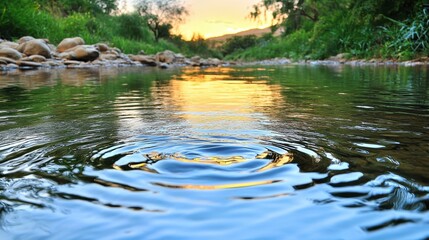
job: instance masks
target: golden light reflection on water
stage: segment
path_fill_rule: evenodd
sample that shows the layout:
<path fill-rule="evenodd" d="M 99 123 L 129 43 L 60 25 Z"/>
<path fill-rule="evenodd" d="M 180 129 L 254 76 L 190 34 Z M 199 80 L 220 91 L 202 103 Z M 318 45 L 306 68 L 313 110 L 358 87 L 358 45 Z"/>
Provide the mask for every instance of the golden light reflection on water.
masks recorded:
<path fill-rule="evenodd" d="M 213 156 L 213 157 L 196 158 L 190 159 L 189 159 L 185 157 L 174 157 L 173 159 L 177 160 L 178 161 L 192 163 L 196 163 L 213 164 L 226 166 L 224 165 L 230 165 L 246 161 L 246 159 L 240 156 L 227 157 L 225 158 Z"/>
<path fill-rule="evenodd" d="M 228 189 L 241 188 L 257 186 L 266 185 L 275 183 L 280 181 L 277 180 L 270 180 L 266 181 L 257 181 L 253 182 L 237 183 L 228 184 L 214 185 L 197 185 L 191 184 L 181 185 L 177 185 L 161 183 L 153 183 L 156 185 L 169 188 L 185 189 L 198 190 L 217 190 Z"/>
<path fill-rule="evenodd" d="M 284 104 L 284 98 L 281 94 L 281 86 L 269 84 L 265 77 L 246 74 L 246 69 L 239 70 L 231 68 L 211 68 L 207 69 L 183 68 L 179 75 L 174 75 L 171 80 L 164 82 L 151 82 L 151 103 L 156 105 L 154 110 L 148 109 L 155 106 L 145 106 L 144 97 L 140 93 L 128 92 L 116 97 L 115 103 L 115 110 L 118 116 L 119 131 L 123 133 L 135 131 L 142 131 L 142 126 L 154 128 L 165 128 L 168 133 L 168 125 L 179 122 L 182 132 L 190 131 L 195 132 L 206 131 L 221 135 L 228 131 L 251 131 L 266 130 L 263 125 L 263 121 L 270 121 L 270 116 L 265 115 L 264 112 L 272 114 L 272 106 Z M 157 115 L 152 119 L 148 119 L 148 113 Z M 153 123 L 162 118 L 168 118 L 163 122 Z M 178 130 L 176 125 L 174 130 Z"/>
<path fill-rule="evenodd" d="M 231 75 L 233 69 L 222 68 L 212 72 L 206 72 L 196 71 L 192 69 L 185 70 L 183 74 L 170 82 L 171 102 L 164 101 L 164 104 L 177 106 L 181 111 L 180 117 L 189 123 L 199 125 L 203 124 L 205 129 L 215 129 L 222 127 L 230 126 L 234 122 L 234 128 L 240 128 L 244 127 L 252 129 L 260 129 L 260 126 L 251 126 L 259 124 L 256 118 L 260 118 L 261 115 L 254 114 L 262 112 L 258 110 L 275 105 L 276 102 L 283 101 L 279 87 L 275 85 L 269 85 L 265 79 L 259 79 L 255 77 L 245 77 L 241 76 L 234 79 Z"/>
<path fill-rule="evenodd" d="M 294 157 L 292 153 L 280 154 L 275 153 L 274 156 L 271 157 L 271 161 L 266 165 L 258 170 L 258 172 L 260 172 L 267 171 L 267 170 L 275 168 L 280 167 L 293 161 Z"/>

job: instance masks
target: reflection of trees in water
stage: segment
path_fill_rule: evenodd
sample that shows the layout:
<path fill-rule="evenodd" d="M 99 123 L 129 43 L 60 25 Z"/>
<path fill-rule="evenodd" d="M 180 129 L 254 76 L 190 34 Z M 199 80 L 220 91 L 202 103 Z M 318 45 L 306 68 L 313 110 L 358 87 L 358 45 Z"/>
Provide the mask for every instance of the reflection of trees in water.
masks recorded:
<path fill-rule="evenodd" d="M 28 97 L 25 93 L 26 93 L 26 90 L 24 88 L 17 86 L 7 86 L 5 87 L 0 89 L 0 99 L 1 99 L 8 102 L 21 101 L 29 98 Z"/>

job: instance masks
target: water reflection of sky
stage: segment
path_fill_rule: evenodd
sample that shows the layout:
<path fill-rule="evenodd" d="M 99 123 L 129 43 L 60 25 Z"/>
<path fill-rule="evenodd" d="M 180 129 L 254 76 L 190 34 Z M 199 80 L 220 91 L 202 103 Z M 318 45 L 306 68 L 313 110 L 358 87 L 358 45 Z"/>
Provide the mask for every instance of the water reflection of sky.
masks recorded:
<path fill-rule="evenodd" d="M 185 69 L 182 74 L 178 75 L 166 84 L 162 85 L 153 84 L 151 91 L 152 104 L 146 106 L 147 99 L 138 93 L 129 92 L 117 97 L 115 103 L 117 113 L 119 117 L 119 126 L 126 131 L 143 131 L 147 129 L 159 128 L 169 129 L 168 131 L 186 134 L 192 132 L 201 135 L 251 135 L 255 137 L 271 134 L 265 126 L 271 120 L 269 116 L 265 115 L 263 109 L 278 104 L 283 104 L 284 100 L 280 93 L 280 88 L 275 85 L 269 85 L 266 80 L 259 80 L 255 78 L 245 78 L 231 79 L 223 78 L 229 73 L 206 74 L 189 69 Z M 223 72 L 229 69 L 222 69 Z"/>

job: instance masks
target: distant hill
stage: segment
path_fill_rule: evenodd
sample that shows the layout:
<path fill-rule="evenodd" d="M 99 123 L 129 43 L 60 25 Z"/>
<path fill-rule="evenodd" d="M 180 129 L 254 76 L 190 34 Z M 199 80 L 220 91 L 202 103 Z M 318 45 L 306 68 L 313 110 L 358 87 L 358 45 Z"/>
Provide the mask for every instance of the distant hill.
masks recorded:
<path fill-rule="evenodd" d="M 257 29 L 257 28 L 239 32 L 232 34 L 228 34 L 216 37 L 214 37 L 206 39 L 207 41 L 218 42 L 223 42 L 230 38 L 237 36 L 244 36 L 251 35 L 255 35 L 258 37 L 260 37 L 268 33 L 271 33 L 271 28 L 267 27 L 269 28 Z M 278 31 L 273 34 L 276 36 L 277 36 L 281 34 L 281 32 L 278 33 Z"/>

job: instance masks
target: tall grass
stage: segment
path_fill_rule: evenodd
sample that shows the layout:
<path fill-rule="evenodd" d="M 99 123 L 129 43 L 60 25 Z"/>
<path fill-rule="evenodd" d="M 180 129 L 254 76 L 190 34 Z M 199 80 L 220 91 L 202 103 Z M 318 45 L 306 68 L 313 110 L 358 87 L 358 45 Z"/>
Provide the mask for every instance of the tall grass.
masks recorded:
<path fill-rule="evenodd" d="M 384 43 L 382 51 L 384 56 L 406 60 L 423 55 L 429 56 L 429 12 L 426 9 L 418 14 L 415 18 L 402 22 L 387 18 L 394 24 L 391 26 L 381 28 L 387 37 L 387 41 Z"/>
<path fill-rule="evenodd" d="M 38 5 L 32 1 L 28 0 L 16 0 L 12 1 L 0 1 L 0 38 L 12 39 L 27 35 L 31 35 L 37 37 L 46 37 L 46 33 L 58 30 L 58 26 L 54 18 L 49 14 L 43 11 L 41 11 Z"/>

